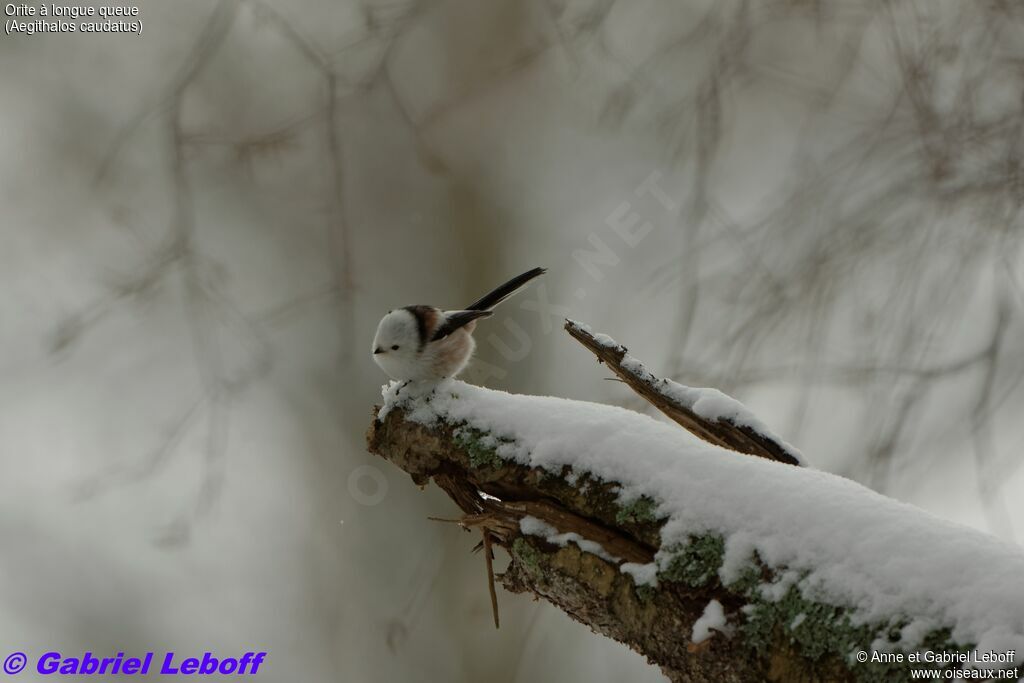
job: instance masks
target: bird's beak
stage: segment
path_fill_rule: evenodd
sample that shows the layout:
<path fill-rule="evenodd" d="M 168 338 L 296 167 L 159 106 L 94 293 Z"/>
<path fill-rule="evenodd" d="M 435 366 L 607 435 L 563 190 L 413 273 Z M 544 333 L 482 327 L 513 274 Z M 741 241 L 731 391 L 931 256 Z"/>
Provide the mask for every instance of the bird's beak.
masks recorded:
<path fill-rule="evenodd" d="M 380 348 L 382 347 L 378 347 L 374 349 L 373 354 L 375 355 L 379 354 L 384 353 L 384 349 Z"/>

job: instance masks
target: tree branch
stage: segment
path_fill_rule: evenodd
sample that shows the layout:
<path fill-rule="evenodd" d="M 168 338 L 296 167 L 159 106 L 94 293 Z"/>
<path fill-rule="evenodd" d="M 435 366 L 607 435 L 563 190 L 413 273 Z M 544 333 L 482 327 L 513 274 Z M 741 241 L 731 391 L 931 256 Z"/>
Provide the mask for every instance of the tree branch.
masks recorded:
<path fill-rule="evenodd" d="M 659 546 L 659 521 L 641 513 L 626 511 L 617 502 L 617 484 L 581 475 L 570 484 L 566 478 L 491 456 L 453 425 L 428 426 L 409 420 L 401 408 L 392 408 L 382 420 L 376 416 L 367 434 L 368 450 L 393 462 L 422 486 L 433 479 L 465 513 L 459 524 L 480 529 L 484 537 L 484 553 L 490 553 L 492 543 L 507 549 L 513 559 L 506 572 L 499 577 L 506 589 L 514 593 L 533 592 L 598 632 L 623 642 L 659 665 L 672 681 L 765 681 L 769 671 L 795 672 L 809 668 L 781 647 L 769 657 L 719 636 L 689 648 L 691 630 L 711 598 L 737 611 L 743 600 L 716 583 L 694 588 L 683 583 L 663 582 L 656 588 L 635 585 L 630 575 L 620 570 L 621 564 L 650 565 Z M 542 537 L 521 532 L 523 518 L 538 520 L 563 534 L 575 534 L 580 541 L 600 545 L 601 556 L 583 550 L 578 543 L 554 544 Z M 842 667 L 836 662 L 802 681 L 843 681 Z M 591 342 L 608 360 L 610 367 L 621 367 L 622 355 Z M 594 339 L 577 326 L 569 331 L 581 341 Z"/>
<path fill-rule="evenodd" d="M 689 650 L 691 630 L 710 600 L 715 599 L 735 614 L 746 600 L 714 580 L 694 588 L 684 582 L 660 581 L 656 588 L 635 585 L 630 575 L 620 570 L 624 561 L 640 565 L 651 563 L 658 548 L 659 523 L 640 515 L 627 515 L 615 502 L 615 484 L 580 476 L 573 485 L 546 471 L 496 459 L 482 465 L 474 443 L 456 434 L 457 428 L 448 425 L 426 426 L 408 419 L 404 411 L 395 407 L 381 420 L 374 419 L 367 434 L 368 448 L 404 470 L 421 486 L 432 480 L 466 513 L 460 522 L 466 527 L 480 527 L 490 542 L 507 549 L 513 560 L 499 581 L 512 593 L 531 593 L 548 601 L 597 632 L 623 642 L 659 666 L 671 681 L 706 681 L 710 683 L 781 681 L 831 682 L 853 680 L 838 660 L 806 661 L 785 642 L 762 653 L 738 639 L 728 639 L 719 634 Z M 606 558 L 585 551 L 573 542 L 560 546 L 521 531 L 520 522 L 527 517 L 543 521 L 562 534 L 572 533 L 600 545 Z"/>
<path fill-rule="evenodd" d="M 586 434 L 578 433 L 581 452 L 572 466 L 509 456 L 510 434 L 484 431 L 515 423 L 527 431 L 543 426 L 561 444 L 560 425 L 572 431 L 573 412 L 558 413 L 547 398 L 511 396 L 457 383 L 422 388 L 393 385 L 386 393 L 387 405 L 377 410 L 367 434 L 368 449 L 404 470 L 421 486 L 434 481 L 465 513 L 457 522 L 484 534 L 483 549 L 489 564 L 492 545 L 505 548 L 512 560 L 499 579 L 507 591 L 541 597 L 595 631 L 627 645 L 658 666 L 672 682 L 759 683 L 766 681 L 809 683 L 897 680 L 908 678 L 908 664 L 858 663 L 851 655 L 894 637 L 893 623 L 909 623 L 921 615 L 902 615 L 877 623 L 860 620 L 852 607 L 824 594 L 814 598 L 794 584 L 804 571 L 765 563 L 756 553 L 737 571 L 724 572 L 726 538 L 714 532 L 692 530 L 686 542 L 661 542 L 667 519 L 652 498 L 622 498 L 623 483 L 592 474 Z M 626 381 L 683 426 L 713 444 L 742 446 L 755 455 L 777 459 L 792 451 L 724 395 L 710 390 L 693 390 L 653 378 L 615 342 L 571 321 L 565 328 Z M 969 645 L 952 641 L 951 629 L 940 625 L 921 638 L 923 648 L 960 652 Z M 769 464 L 784 480 L 794 476 L 812 485 L 831 475 Z M 471 422 L 482 401 L 488 412 L 518 411 L 516 419 Z M 750 461 L 755 475 L 767 466 Z M 706 458 L 724 457 L 710 446 Z M 687 391 L 700 394 L 687 404 Z M 578 406 L 578 414 L 597 409 Z"/>
<path fill-rule="evenodd" d="M 671 419 L 704 441 L 735 451 L 793 465 L 802 465 L 802 457 L 798 451 L 761 426 L 741 404 L 716 390 L 685 387 L 670 380 L 656 378 L 637 360 L 627 355 L 627 349 L 605 335 L 595 336 L 585 325 L 566 319 L 565 329 L 571 336 L 582 344 L 638 394 Z M 710 399 L 716 403 L 716 407 L 725 407 L 729 413 L 714 415 L 698 413 L 697 403 L 702 399 Z"/>

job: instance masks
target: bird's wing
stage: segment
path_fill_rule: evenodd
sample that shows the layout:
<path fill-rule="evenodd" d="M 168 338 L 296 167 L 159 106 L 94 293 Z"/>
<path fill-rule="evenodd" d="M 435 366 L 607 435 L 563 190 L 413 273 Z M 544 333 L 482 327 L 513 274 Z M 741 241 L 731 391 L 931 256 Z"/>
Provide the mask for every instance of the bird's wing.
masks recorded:
<path fill-rule="evenodd" d="M 458 329 L 479 318 L 491 316 L 493 312 L 488 310 L 459 310 L 457 311 L 449 311 L 444 313 L 444 318 L 432 336 L 430 341 L 437 341 L 449 335 Z"/>

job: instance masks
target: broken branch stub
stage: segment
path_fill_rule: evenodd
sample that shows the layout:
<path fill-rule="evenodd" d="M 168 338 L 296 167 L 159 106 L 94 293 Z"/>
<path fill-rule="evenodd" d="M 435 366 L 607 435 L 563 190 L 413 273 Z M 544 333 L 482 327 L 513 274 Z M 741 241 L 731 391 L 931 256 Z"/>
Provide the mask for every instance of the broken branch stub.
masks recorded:
<path fill-rule="evenodd" d="M 628 356 L 626 347 L 603 335 L 596 335 L 583 324 L 566 319 L 565 330 L 591 352 L 634 391 L 675 422 L 706 442 L 731 450 L 793 465 L 802 465 L 802 458 L 798 451 L 760 426 L 741 404 L 715 390 L 689 388 L 652 374 L 637 360 Z M 711 399 L 725 405 L 728 411 L 717 415 L 702 414 L 695 409 L 701 399 Z M 737 415 L 748 418 L 744 420 Z"/>

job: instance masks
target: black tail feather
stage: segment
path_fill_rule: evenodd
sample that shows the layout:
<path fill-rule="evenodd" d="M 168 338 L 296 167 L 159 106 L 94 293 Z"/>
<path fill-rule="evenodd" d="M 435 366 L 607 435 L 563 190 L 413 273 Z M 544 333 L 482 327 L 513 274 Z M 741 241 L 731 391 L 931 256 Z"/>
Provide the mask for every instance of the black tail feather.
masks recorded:
<path fill-rule="evenodd" d="M 474 310 L 450 311 L 445 313 L 444 320 L 432 336 L 431 341 L 436 341 L 450 334 L 456 330 L 479 318 L 488 317 L 494 314 L 489 310 L 483 310 L 478 309 Z"/>
<path fill-rule="evenodd" d="M 538 267 L 524 273 L 513 278 L 482 297 L 473 303 L 465 307 L 465 310 L 490 310 L 506 299 L 531 280 L 545 273 L 547 269 Z"/>

